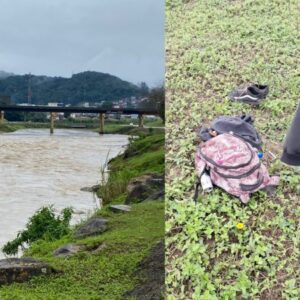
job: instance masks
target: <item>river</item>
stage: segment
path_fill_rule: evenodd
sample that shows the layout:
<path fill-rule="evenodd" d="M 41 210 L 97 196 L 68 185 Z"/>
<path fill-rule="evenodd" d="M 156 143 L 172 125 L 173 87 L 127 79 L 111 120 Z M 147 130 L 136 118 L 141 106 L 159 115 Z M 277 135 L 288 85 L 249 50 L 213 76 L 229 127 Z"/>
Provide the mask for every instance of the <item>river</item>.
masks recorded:
<path fill-rule="evenodd" d="M 96 185 L 100 180 L 100 169 L 105 163 L 108 155 L 110 159 L 123 151 L 128 142 L 128 137 L 124 135 L 101 135 L 97 133 L 85 130 L 56 129 L 54 135 L 50 136 L 48 129 L 26 129 L 10 133 L 0 134 L 0 247 L 10 240 L 16 237 L 17 232 L 24 229 L 29 217 L 42 206 L 53 205 L 57 212 L 64 208 L 72 206 L 75 212 L 72 220 L 73 224 L 92 213 L 99 203 L 92 193 L 81 191 L 80 188 Z M 0 257 L 4 257 L 1 250 Z"/>

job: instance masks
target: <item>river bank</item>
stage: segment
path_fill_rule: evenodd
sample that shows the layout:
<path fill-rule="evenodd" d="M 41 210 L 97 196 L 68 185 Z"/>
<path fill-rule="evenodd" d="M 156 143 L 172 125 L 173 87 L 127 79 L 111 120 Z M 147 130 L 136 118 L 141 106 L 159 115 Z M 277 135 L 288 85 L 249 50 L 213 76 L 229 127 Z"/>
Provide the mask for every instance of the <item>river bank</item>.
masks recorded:
<path fill-rule="evenodd" d="M 106 120 L 104 128 L 104 134 L 134 134 L 141 131 L 141 130 L 145 133 L 154 132 L 163 132 L 164 126 L 161 120 L 146 120 L 144 129 L 137 128 L 137 120 L 133 120 L 132 122 L 120 120 Z M 5 122 L 2 124 L 0 124 L 0 132 L 13 132 L 22 129 L 42 129 L 50 128 L 50 124 L 46 122 Z M 57 129 L 77 129 L 98 131 L 99 121 L 92 121 L 86 120 L 80 121 L 76 121 L 56 121 L 54 127 Z"/>
<path fill-rule="evenodd" d="M 139 293 L 144 293 L 143 284 L 149 289 L 149 282 L 141 282 L 142 277 L 149 278 L 147 272 L 143 268 L 147 269 L 148 273 L 152 272 L 146 258 L 150 253 L 155 253 L 152 255 L 158 264 L 157 252 L 161 260 L 158 269 L 163 273 L 163 251 L 153 250 L 164 237 L 164 202 L 158 199 L 137 203 L 140 199 L 135 199 L 134 203 L 130 203 L 131 211 L 126 213 L 116 213 L 111 210 L 110 205 L 128 202 L 128 184 L 133 180 L 150 173 L 162 178 L 164 171 L 164 134 L 148 134 L 142 133 L 141 137 L 132 141 L 126 151 L 112 160 L 109 165 L 110 173 L 109 179 L 96 193 L 105 199 L 103 209 L 96 211 L 93 217 L 101 217 L 107 220 L 107 230 L 101 234 L 87 237 L 82 239 L 77 239 L 74 234 L 75 227 L 71 233 L 55 241 L 44 239 L 34 242 L 26 252 L 25 255 L 47 262 L 61 273 L 55 275 L 38 277 L 33 278 L 30 282 L 0 287 L 0 299 L 56 299 L 60 298 L 71 299 L 124 299 L 126 293 L 134 299 L 138 297 Z M 68 243 L 72 243 L 82 246 L 84 250 L 70 257 L 57 257 L 52 254 L 57 248 Z M 160 293 L 162 283 L 155 282 L 151 279 L 152 290 Z"/>
<path fill-rule="evenodd" d="M 19 231 L 23 230 L 29 217 L 42 206 L 53 204 L 55 209 L 59 211 L 65 207 L 72 206 L 74 210 L 72 224 L 78 223 L 81 219 L 90 214 L 98 207 L 98 202 L 92 194 L 80 190 L 82 187 L 96 185 L 100 181 L 99 170 L 106 162 L 106 158 L 110 159 L 124 151 L 129 139 L 126 135 L 100 135 L 92 131 L 72 129 L 57 129 L 51 137 L 47 129 L 22 129 L 11 133 L 0 134 L 0 188 L 1 192 L 0 199 L 1 203 L 0 210 L 0 248 L 8 241 L 14 238 Z M 4 254 L 0 253 L 0 259 Z"/>

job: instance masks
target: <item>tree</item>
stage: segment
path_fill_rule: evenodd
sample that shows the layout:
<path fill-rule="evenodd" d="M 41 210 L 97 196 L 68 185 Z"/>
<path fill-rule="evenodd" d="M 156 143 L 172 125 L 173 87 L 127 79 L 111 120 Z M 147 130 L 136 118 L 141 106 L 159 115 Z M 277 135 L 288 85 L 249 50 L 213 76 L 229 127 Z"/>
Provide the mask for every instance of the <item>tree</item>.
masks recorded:
<path fill-rule="evenodd" d="M 109 110 L 112 109 L 113 105 L 112 102 L 108 101 L 104 101 L 104 102 L 101 107 L 101 108 Z"/>
<path fill-rule="evenodd" d="M 140 87 L 141 95 L 142 96 L 147 96 L 149 93 L 149 89 L 148 85 L 144 82 L 141 82 L 139 86 Z"/>
<path fill-rule="evenodd" d="M 160 117 L 162 118 L 163 122 L 165 122 L 165 89 L 163 85 L 162 86 L 156 87 L 151 89 L 148 96 L 148 101 L 152 108 L 156 108 L 158 112 Z"/>

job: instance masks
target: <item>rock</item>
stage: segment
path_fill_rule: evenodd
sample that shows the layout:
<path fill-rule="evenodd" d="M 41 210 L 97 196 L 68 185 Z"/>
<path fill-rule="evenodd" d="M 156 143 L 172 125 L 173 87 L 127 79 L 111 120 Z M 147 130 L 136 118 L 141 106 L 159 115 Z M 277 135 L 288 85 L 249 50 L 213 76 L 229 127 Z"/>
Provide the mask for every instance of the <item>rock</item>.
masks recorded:
<path fill-rule="evenodd" d="M 86 214 L 86 212 L 82 210 L 74 210 L 73 213 L 73 215 L 81 215 Z"/>
<path fill-rule="evenodd" d="M 154 174 L 150 173 L 136 178 L 130 181 L 127 187 L 127 192 L 128 196 L 124 204 L 137 203 L 144 201 L 154 194 L 160 192 L 164 190 L 164 179 L 163 177 L 156 174 Z"/>
<path fill-rule="evenodd" d="M 152 201 L 159 200 L 163 200 L 165 195 L 165 191 L 163 190 L 159 190 L 161 191 L 158 191 L 149 196 L 145 201 Z"/>
<path fill-rule="evenodd" d="M 34 276 L 49 275 L 57 272 L 53 268 L 46 263 L 36 260 L 32 258 L 12 258 L 0 260 L 0 285 L 6 284 L 10 284 L 16 282 L 20 283 L 25 282 L 29 280 Z"/>
<path fill-rule="evenodd" d="M 81 251 L 85 249 L 86 248 L 82 245 L 78 245 L 73 243 L 69 243 L 71 244 L 67 244 L 60 247 L 54 251 L 54 256 L 61 257 L 63 257 L 72 256 Z"/>
<path fill-rule="evenodd" d="M 79 190 L 86 192 L 90 192 L 94 193 L 97 192 L 98 188 L 99 190 L 100 185 L 93 185 L 95 186 L 88 187 L 84 187 Z"/>
<path fill-rule="evenodd" d="M 103 232 L 107 230 L 107 220 L 102 218 L 93 218 L 89 220 L 84 224 L 76 230 L 74 234 L 76 238 L 83 238 L 89 236 L 101 234 Z"/>
<path fill-rule="evenodd" d="M 103 244 L 99 245 L 97 248 L 92 251 L 91 252 L 91 253 L 96 254 L 103 251 L 103 250 L 107 248 L 107 246 L 104 242 Z"/>
<path fill-rule="evenodd" d="M 110 207 L 110 211 L 111 210 L 114 212 L 129 212 L 131 211 L 131 207 L 127 205 L 110 205 L 109 209 Z"/>

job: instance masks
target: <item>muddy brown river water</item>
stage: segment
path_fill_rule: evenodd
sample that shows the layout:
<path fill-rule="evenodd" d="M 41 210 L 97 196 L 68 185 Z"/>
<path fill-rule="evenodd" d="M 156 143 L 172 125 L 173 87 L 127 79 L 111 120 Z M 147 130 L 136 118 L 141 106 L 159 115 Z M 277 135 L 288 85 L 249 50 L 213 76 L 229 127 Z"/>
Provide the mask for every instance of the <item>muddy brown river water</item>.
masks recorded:
<path fill-rule="evenodd" d="M 100 169 L 105 163 L 108 154 L 110 159 L 123 151 L 128 142 L 128 137 L 123 135 L 106 135 L 100 136 L 96 133 L 84 130 L 72 130 L 56 129 L 54 135 L 49 136 L 49 130 L 43 129 L 28 129 L 6 134 L 0 134 L 0 247 L 15 237 L 18 232 L 23 229 L 29 218 L 37 209 L 47 205 L 53 205 L 57 212 L 66 207 L 72 206 L 75 212 L 72 222 L 73 224 L 90 215 L 99 203 L 92 193 L 81 191 L 80 188 L 98 184 L 101 178 Z M 2 251 L 0 257 L 3 257 Z"/>

